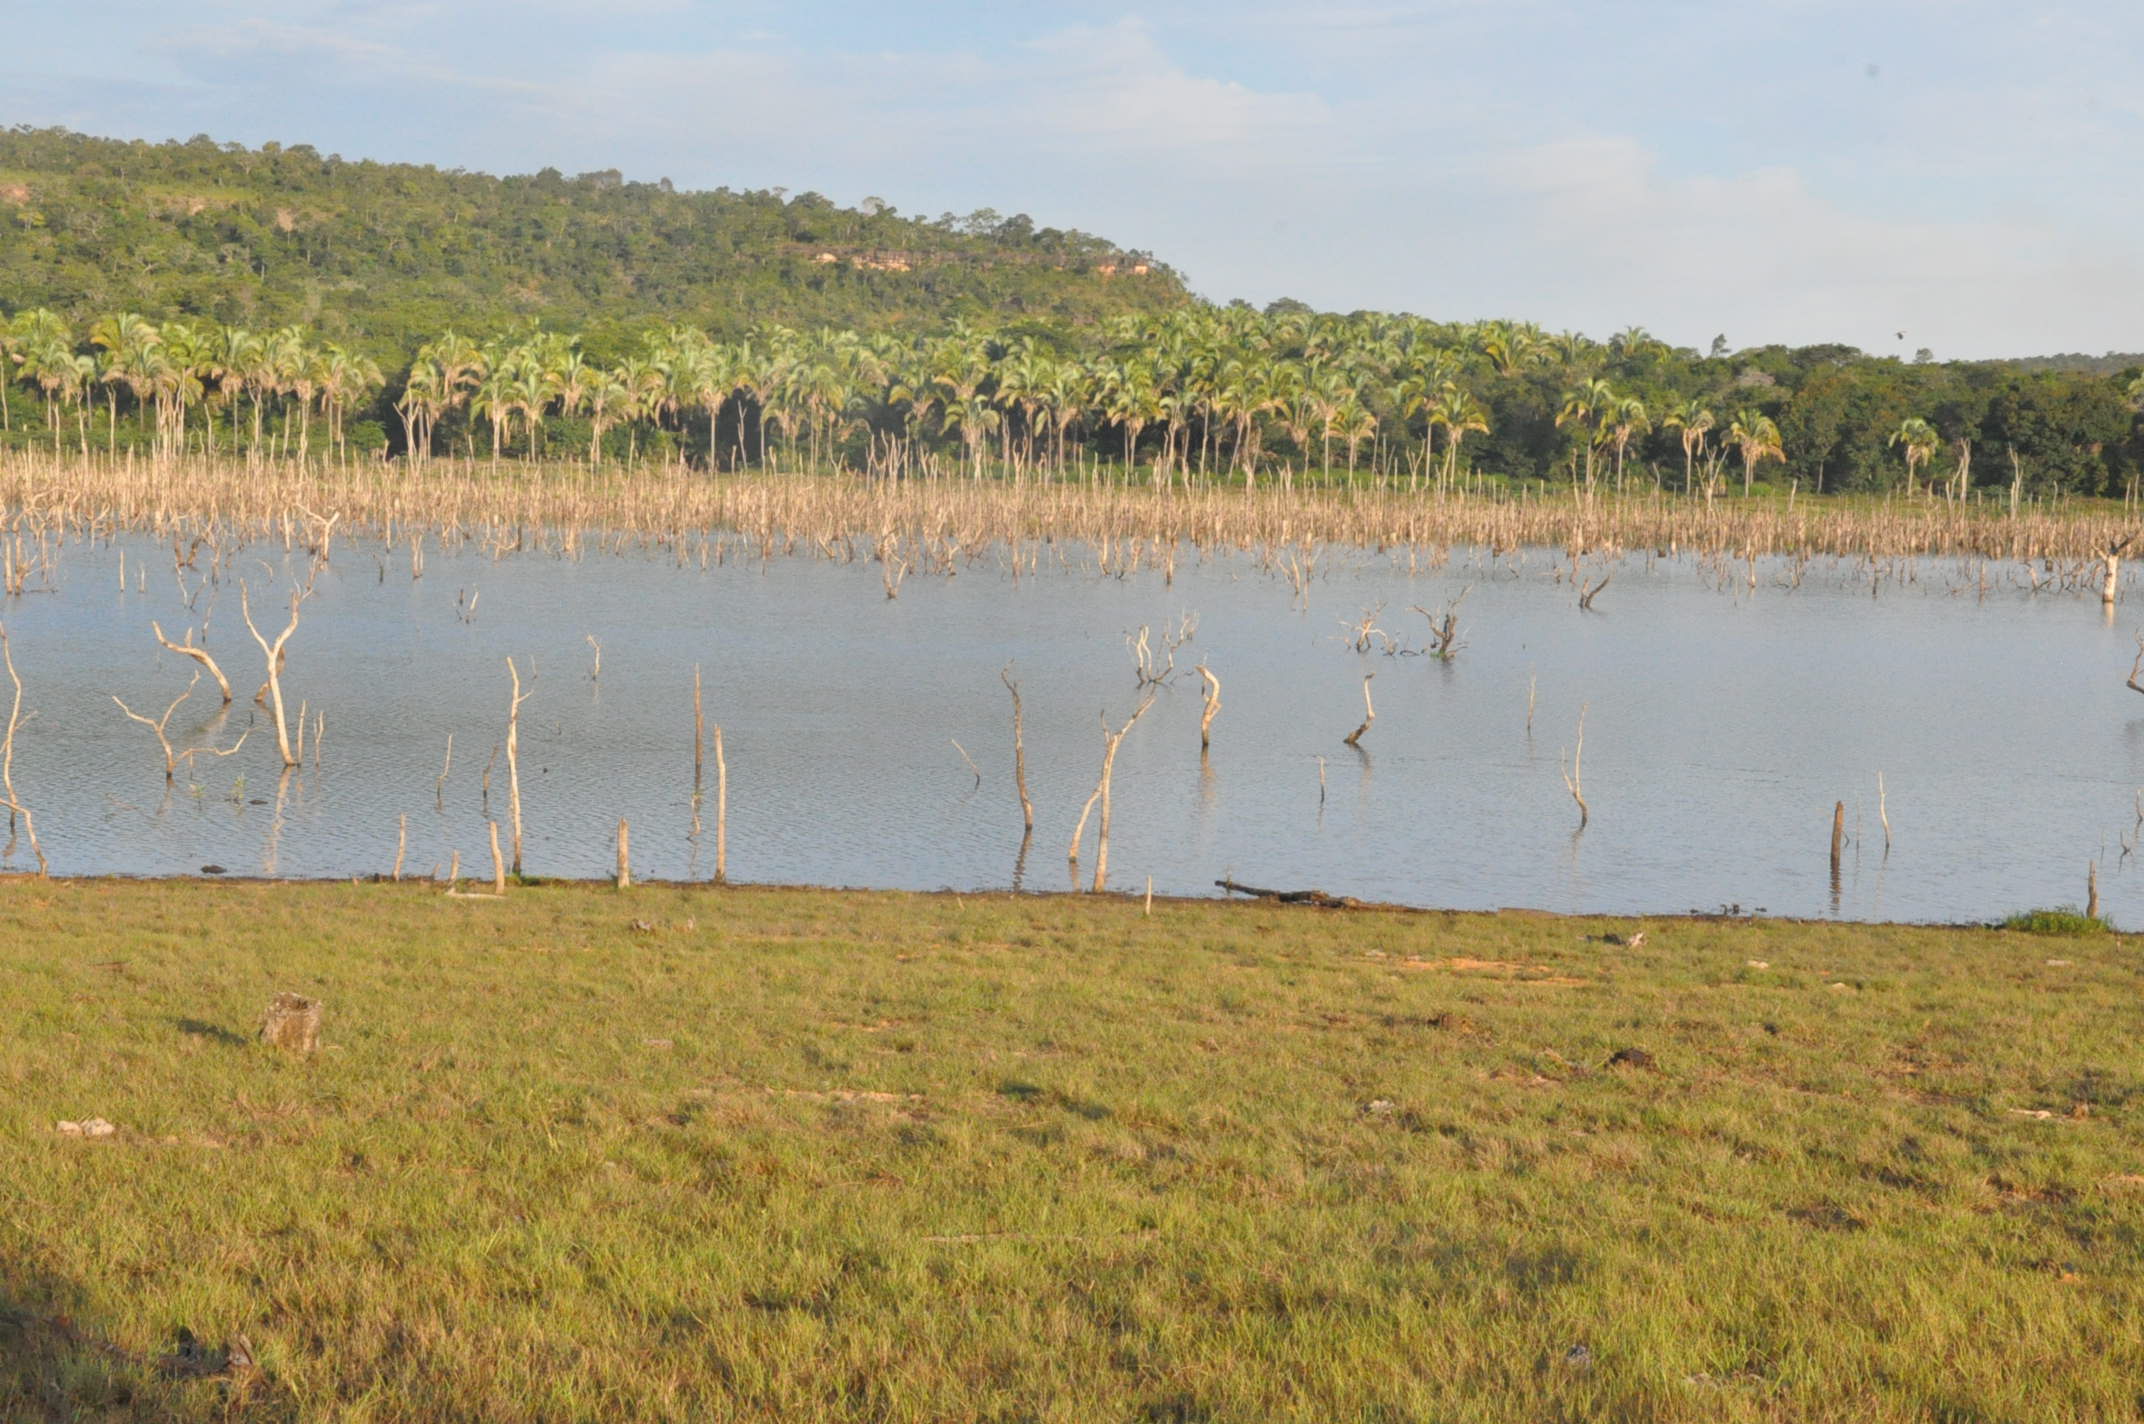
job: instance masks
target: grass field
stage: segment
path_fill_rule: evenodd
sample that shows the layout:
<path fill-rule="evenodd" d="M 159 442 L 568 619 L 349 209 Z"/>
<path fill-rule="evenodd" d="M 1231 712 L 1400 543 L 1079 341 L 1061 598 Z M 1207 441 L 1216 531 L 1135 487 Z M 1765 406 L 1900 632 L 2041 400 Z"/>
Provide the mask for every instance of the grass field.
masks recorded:
<path fill-rule="evenodd" d="M 12 881 L 0 900 L 0 1419 L 1482 1421 L 1487 1420 L 2071 1421 L 2135 1419 L 2144 1405 L 2144 958 L 2124 937 L 1664 919 L 1648 923 L 1185 903 L 736 889 L 526 887 L 503 901 L 447 899 L 434 887 Z M 253 1039 L 270 995 L 288 988 L 325 1001 L 321 1053 L 295 1061 Z M 117 1127 L 101 1139 L 61 1135 L 55 1123 L 100 1117 Z"/>

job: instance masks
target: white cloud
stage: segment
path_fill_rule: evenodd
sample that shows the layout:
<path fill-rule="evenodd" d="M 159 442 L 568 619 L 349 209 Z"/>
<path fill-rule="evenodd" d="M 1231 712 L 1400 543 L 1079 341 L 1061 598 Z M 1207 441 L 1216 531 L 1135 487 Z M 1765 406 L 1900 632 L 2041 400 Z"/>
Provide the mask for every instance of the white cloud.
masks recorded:
<path fill-rule="evenodd" d="M 1549 301 L 1602 330 L 1615 323 L 1616 311 L 1696 345 L 1705 331 L 1728 327 L 1738 343 L 1848 341 L 1878 352 L 1893 352 L 1904 329 L 1908 348 L 1926 344 L 1949 356 L 1998 354 L 1986 331 L 2006 331 L 2002 350 L 2098 348 L 2134 341 L 2144 325 L 2144 297 L 2116 254 L 2071 242 L 2053 225 L 2012 219 L 1954 219 L 1853 211 L 1814 192 L 1795 169 L 1779 165 L 1727 177 L 1666 175 L 1653 154 L 1631 138 L 1589 136 L 1515 152 L 1485 166 L 1518 201 L 1509 214 L 1522 270 L 1543 275 Z"/>
<path fill-rule="evenodd" d="M 1028 47 L 1037 62 L 1007 77 L 1021 131 L 1037 142 L 1070 149 L 1099 144 L 1114 154 L 1130 152 L 1212 161 L 1271 161 L 1275 144 L 1285 144 L 1296 153 L 1330 129 L 1333 114 L 1324 100 L 1310 93 L 1262 92 L 1241 83 L 1195 75 L 1166 55 L 1147 24 L 1130 18 L 1106 27 L 1074 27 L 1056 31 Z"/>

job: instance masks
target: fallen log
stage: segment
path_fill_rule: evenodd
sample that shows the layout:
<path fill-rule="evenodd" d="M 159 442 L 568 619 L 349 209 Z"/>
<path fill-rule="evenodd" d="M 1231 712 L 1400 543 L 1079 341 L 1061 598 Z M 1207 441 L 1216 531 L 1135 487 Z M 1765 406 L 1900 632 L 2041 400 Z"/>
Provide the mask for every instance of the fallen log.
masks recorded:
<path fill-rule="evenodd" d="M 1226 891 L 1287 904 L 1304 904 L 1322 908 L 1346 908 L 1358 906 L 1360 902 L 1348 897 L 1333 896 L 1319 889 L 1284 891 L 1250 886 L 1228 879 L 1218 879 L 1212 883 Z"/>

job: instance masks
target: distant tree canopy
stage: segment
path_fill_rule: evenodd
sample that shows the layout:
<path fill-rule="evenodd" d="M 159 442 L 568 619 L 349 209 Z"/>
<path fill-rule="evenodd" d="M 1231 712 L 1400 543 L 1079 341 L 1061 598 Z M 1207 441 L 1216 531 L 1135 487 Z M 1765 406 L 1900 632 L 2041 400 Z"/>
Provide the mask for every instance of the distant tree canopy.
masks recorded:
<path fill-rule="evenodd" d="M 1603 343 L 1506 321 L 1448 325 L 1407 317 L 1191 306 L 1079 328 L 1026 320 L 914 333 L 763 325 L 732 341 L 683 323 L 641 330 L 619 350 L 530 326 L 482 339 L 445 331 L 390 366 L 296 325 L 260 331 L 208 321 L 111 313 L 82 328 L 41 307 L 0 322 L 0 444 L 307 457 L 318 454 L 688 461 L 705 467 L 1092 474 L 1104 467 L 1156 481 L 1374 479 L 1445 491 L 1482 478 L 1624 489 L 1632 483 L 1705 495 L 1791 481 L 1811 493 L 1866 491 L 1963 498 L 1986 486 L 2026 493 L 2135 496 L 2144 458 L 2144 371 L 2113 375 L 1870 359 L 1844 348 L 1770 348 L 1705 359 L 1629 328 Z"/>
<path fill-rule="evenodd" d="M 732 338 L 763 322 L 873 329 L 942 325 L 956 315 L 1015 314 L 1078 325 L 1126 312 L 1163 310 L 1188 301 L 1179 278 L 1156 260 L 1083 232 L 1037 227 L 1028 216 L 984 212 L 930 222 L 901 216 L 879 199 L 850 210 L 815 193 L 678 191 L 668 182 L 629 182 L 616 169 L 567 177 L 555 170 L 506 178 L 407 164 L 347 161 L 301 146 L 122 141 L 23 126 L 0 132 L 0 307 L 47 308 L 81 324 L 113 311 L 145 311 L 265 329 L 299 322 L 386 364 L 446 328 L 490 332 L 529 322 L 588 333 L 592 339 L 674 319 Z"/>
<path fill-rule="evenodd" d="M 129 143 L 21 128 L 0 136 L 0 444 L 179 452 L 685 460 L 711 467 L 1093 471 L 1107 465 L 1155 479 L 1372 478 L 1428 490 L 1478 480 L 1655 486 L 1712 495 L 1791 483 L 1805 491 L 1964 496 L 1987 486 L 2029 493 L 2136 496 L 2144 461 L 2144 362 L 2121 356 L 1948 363 L 1871 357 L 1849 346 L 1676 349 L 1634 326 L 1603 340 L 1512 321 L 1457 323 L 1372 312 L 1321 314 L 1297 299 L 1213 306 L 1191 300 L 1175 274 L 1146 254 L 988 210 L 918 222 L 874 197 L 848 210 L 814 193 L 685 193 L 606 172 L 505 178 L 324 158 L 308 148 Z"/>

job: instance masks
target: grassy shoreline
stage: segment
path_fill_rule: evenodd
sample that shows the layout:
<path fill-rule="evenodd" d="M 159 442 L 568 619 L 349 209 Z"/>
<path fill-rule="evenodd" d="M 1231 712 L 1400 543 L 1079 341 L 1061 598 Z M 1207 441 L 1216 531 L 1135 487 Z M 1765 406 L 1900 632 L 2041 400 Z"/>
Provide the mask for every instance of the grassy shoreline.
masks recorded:
<path fill-rule="evenodd" d="M 2133 940 L 1929 927 L 1364 910 L 1136 899 L 570 884 L 518 887 L 503 901 L 449 900 L 434 885 L 17 879 L 1 882 L 0 1415 L 33 1419 L 1265 1419 L 2076 1420 L 2133 1418 L 2144 1359 L 2144 1071 L 2128 1028 L 2144 977 Z M 286 1061 L 252 1039 L 269 996 L 288 988 L 326 1002 L 322 1053 Z M 118 1127 L 99 1140 L 60 1137 L 53 1124 L 98 1116 Z M 227 1373 L 219 1350 L 243 1335 L 260 1371 Z"/>

